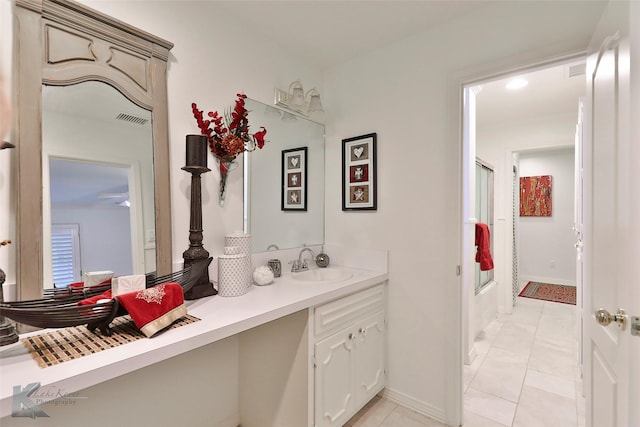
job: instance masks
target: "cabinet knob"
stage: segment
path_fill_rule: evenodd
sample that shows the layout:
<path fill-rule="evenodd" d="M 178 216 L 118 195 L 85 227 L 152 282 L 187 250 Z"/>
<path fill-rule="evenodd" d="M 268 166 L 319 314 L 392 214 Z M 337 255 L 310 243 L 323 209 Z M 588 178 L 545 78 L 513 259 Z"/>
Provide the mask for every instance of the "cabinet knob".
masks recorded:
<path fill-rule="evenodd" d="M 348 339 L 351 340 L 355 339 L 355 337 L 353 333 L 349 333 Z"/>
<path fill-rule="evenodd" d="M 360 334 L 364 336 L 366 336 L 366 331 L 367 333 L 366 329 L 362 328 L 360 328 L 359 331 Z"/>

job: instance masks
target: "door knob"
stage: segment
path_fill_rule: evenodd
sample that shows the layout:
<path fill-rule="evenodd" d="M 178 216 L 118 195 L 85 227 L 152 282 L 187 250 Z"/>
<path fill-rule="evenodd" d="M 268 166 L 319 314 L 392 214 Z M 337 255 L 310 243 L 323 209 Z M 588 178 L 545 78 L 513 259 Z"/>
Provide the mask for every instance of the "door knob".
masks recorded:
<path fill-rule="evenodd" d="M 595 312 L 595 316 L 596 320 L 600 325 L 604 326 L 608 326 L 611 322 L 615 322 L 621 329 L 624 329 L 626 322 L 627 317 L 625 313 L 624 309 L 619 309 L 617 313 L 613 314 L 604 309 L 600 309 Z"/>

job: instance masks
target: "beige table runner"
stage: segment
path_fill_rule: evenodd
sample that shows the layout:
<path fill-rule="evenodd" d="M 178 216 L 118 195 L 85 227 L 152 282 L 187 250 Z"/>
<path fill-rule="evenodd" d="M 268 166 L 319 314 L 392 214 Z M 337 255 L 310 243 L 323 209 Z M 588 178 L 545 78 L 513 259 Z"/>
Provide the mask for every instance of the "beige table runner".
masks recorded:
<path fill-rule="evenodd" d="M 52 366 L 65 362 L 141 339 L 149 339 L 135 325 L 128 315 L 114 319 L 110 326 L 114 333 L 110 336 L 104 336 L 100 333 L 89 332 L 86 326 L 80 326 L 60 329 L 21 339 L 22 342 L 29 351 L 34 359 L 41 368 Z M 201 320 L 193 316 L 188 315 L 172 323 L 167 329 L 173 329 Z"/>

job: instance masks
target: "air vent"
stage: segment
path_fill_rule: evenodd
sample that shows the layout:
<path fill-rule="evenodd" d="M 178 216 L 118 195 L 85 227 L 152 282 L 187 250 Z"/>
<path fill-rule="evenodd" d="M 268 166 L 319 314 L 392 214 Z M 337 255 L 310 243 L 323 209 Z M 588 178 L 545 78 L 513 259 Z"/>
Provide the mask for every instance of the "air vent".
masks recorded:
<path fill-rule="evenodd" d="M 569 78 L 584 75 L 586 71 L 586 63 L 580 63 L 576 64 L 572 64 L 567 66 L 567 75 Z"/>
<path fill-rule="evenodd" d="M 140 125 L 144 125 L 149 121 L 148 119 L 129 114 L 125 113 L 120 113 L 115 119 L 120 120 Z"/>

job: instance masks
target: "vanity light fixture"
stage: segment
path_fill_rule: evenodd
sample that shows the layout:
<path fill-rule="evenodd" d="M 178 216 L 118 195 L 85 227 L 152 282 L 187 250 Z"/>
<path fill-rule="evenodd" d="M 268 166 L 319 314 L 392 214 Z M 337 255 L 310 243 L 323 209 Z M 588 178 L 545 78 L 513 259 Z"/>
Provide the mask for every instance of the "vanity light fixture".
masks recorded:
<path fill-rule="evenodd" d="M 319 90 L 313 88 L 308 92 L 306 96 L 308 100 L 307 106 L 308 105 L 307 109 L 308 113 L 320 112 L 324 111 L 321 103 Z"/>
<path fill-rule="evenodd" d="M 274 104 L 288 109 L 296 113 L 307 117 L 312 116 L 316 116 L 324 111 L 322 105 L 320 97 L 320 92 L 315 88 L 312 89 L 305 93 L 303 86 L 300 80 L 296 80 L 289 85 L 288 92 L 277 88 L 275 90 Z"/>
<path fill-rule="evenodd" d="M 517 90 L 525 87 L 528 85 L 528 81 L 523 78 L 519 77 L 511 80 L 507 83 L 506 88 L 510 90 Z"/>
<path fill-rule="evenodd" d="M 289 87 L 287 102 L 287 107 L 295 111 L 304 111 L 306 105 L 305 104 L 304 90 L 301 82 L 299 80 L 292 83 Z"/>

